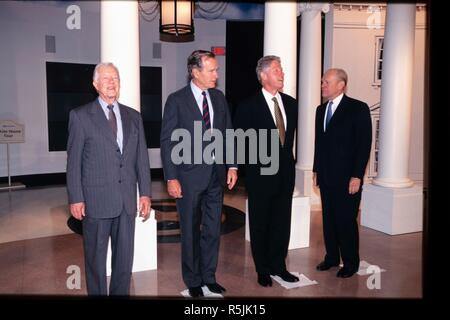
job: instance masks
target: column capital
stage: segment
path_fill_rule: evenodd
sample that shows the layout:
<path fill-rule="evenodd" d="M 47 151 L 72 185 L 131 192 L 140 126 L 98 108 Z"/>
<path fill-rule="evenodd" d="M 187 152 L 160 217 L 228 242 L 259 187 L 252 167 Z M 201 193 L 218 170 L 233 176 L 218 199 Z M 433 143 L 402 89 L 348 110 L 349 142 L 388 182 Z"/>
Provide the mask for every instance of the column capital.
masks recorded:
<path fill-rule="evenodd" d="M 312 11 L 321 11 L 324 13 L 325 13 L 329 12 L 330 8 L 330 4 L 328 3 L 317 3 L 305 2 L 301 2 L 303 3 L 299 3 L 297 7 L 297 11 L 299 15 L 305 12 Z"/>

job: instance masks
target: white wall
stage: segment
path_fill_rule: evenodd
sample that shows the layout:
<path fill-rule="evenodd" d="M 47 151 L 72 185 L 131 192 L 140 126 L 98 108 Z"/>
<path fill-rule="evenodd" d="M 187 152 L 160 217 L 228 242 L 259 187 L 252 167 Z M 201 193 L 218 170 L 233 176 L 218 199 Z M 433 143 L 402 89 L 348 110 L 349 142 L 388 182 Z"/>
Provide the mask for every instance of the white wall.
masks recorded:
<path fill-rule="evenodd" d="M 10 145 L 10 168 L 12 176 L 21 175 L 65 172 L 66 160 L 66 152 L 48 152 L 46 81 L 45 61 L 97 64 L 100 58 L 100 3 L 95 1 L 70 2 L 36 1 L 0 1 L 0 95 L 2 99 L 0 106 L 0 119 L 11 119 L 25 125 L 25 143 Z M 159 41 L 159 21 L 157 17 L 152 23 L 140 19 L 141 47 L 141 65 L 150 66 L 162 66 L 163 84 L 162 82 L 163 106 L 168 95 L 186 84 L 186 58 L 194 49 L 208 49 L 212 46 L 225 46 L 226 20 L 207 21 L 203 20 L 195 20 L 195 35 L 196 41 L 187 43 L 162 43 L 162 59 L 152 59 L 152 44 Z M 81 30 L 69 30 L 66 26 L 67 13 L 66 8 L 73 3 L 81 8 Z M 56 37 L 56 53 L 45 53 L 45 35 L 52 35 Z M 161 162 L 158 149 L 149 149 L 151 168 L 161 168 Z M 6 176 L 6 146 L 0 144 L 0 176 Z M 221 67 L 219 89 L 224 91 L 225 79 L 225 57 L 218 58 Z"/>
<path fill-rule="evenodd" d="M 373 85 L 374 79 L 375 43 L 375 37 L 384 35 L 385 10 L 379 15 L 380 29 L 367 28 L 367 22 L 372 13 L 362 10 L 339 10 L 335 8 L 333 13 L 334 27 L 332 37 L 332 48 L 331 61 L 326 61 L 330 66 L 342 68 L 347 71 L 349 79 L 347 95 L 366 102 L 370 106 L 380 102 L 381 87 Z M 415 58 L 413 104 L 412 109 L 409 168 L 409 177 L 418 182 L 423 181 L 423 158 L 424 82 L 425 50 L 425 27 L 426 15 L 425 11 L 419 11 L 416 16 Z"/>

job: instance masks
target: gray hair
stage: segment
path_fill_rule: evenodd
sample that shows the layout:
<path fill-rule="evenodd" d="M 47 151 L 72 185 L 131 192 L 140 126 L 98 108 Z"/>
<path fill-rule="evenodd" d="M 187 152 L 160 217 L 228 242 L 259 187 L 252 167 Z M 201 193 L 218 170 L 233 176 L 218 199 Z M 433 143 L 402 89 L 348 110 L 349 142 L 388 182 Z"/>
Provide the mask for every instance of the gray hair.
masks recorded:
<path fill-rule="evenodd" d="M 96 65 L 93 74 L 93 80 L 94 82 L 98 80 L 99 74 L 99 69 L 103 67 L 111 67 L 115 69 L 120 79 L 120 77 L 118 69 L 113 63 L 109 62 L 103 62 Z"/>
<path fill-rule="evenodd" d="M 339 81 L 343 81 L 346 87 L 348 80 L 348 76 L 345 70 L 338 68 L 332 68 L 326 71 L 329 72 L 334 72 L 334 73 L 336 77 Z"/>
<path fill-rule="evenodd" d="M 269 55 L 263 57 L 258 60 L 256 68 L 256 72 L 258 80 L 261 83 L 260 73 L 266 70 L 274 60 L 280 63 L 281 65 L 281 62 L 280 57 L 273 55 Z"/>
<path fill-rule="evenodd" d="M 203 66 L 203 60 L 202 62 L 203 57 L 211 58 L 215 58 L 215 54 L 213 52 L 204 50 L 197 50 L 193 52 L 192 52 L 188 58 L 187 59 L 187 63 L 188 75 L 189 79 L 192 79 L 192 71 L 194 68 L 202 70 Z"/>

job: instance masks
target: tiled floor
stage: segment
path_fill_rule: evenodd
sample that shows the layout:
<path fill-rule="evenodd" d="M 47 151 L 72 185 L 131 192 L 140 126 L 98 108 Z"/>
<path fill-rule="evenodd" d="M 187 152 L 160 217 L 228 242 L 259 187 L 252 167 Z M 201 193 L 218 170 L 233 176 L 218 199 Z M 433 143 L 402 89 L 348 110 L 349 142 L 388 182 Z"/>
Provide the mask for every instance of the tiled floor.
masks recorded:
<path fill-rule="evenodd" d="M 369 275 L 361 276 L 356 275 L 348 279 L 340 279 L 335 276 L 336 268 L 325 272 L 315 271 L 316 264 L 321 261 L 324 253 L 321 226 L 321 212 L 313 209 L 311 216 L 310 248 L 290 250 L 287 262 L 288 270 L 302 273 L 319 284 L 287 290 L 275 283 L 271 288 L 260 287 L 256 282 L 256 275 L 251 255 L 249 243 L 245 241 L 245 226 L 222 236 L 217 274 L 217 281 L 227 288 L 226 297 L 349 297 L 418 298 L 422 296 L 422 233 L 391 236 L 360 226 L 360 251 L 361 259 L 385 269 L 380 275 L 380 289 L 370 289 L 368 284 L 374 283 L 374 277 Z M 72 232 L 67 226 L 68 212 L 66 204 L 67 198 L 64 185 L 55 187 L 28 189 L 11 192 L 0 192 L 0 294 L 75 295 L 85 295 L 84 264 L 81 236 Z M 178 297 L 185 288 L 181 278 L 180 251 L 180 243 L 158 243 L 158 270 L 133 273 L 131 294 L 137 296 L 160 297 Z M 242 187 L 233 192 L 227 192 L 225 196 L 225 204 L 245 211 L 245 193 Z M 67 268 L 74 265 L 80 267 L 82 277 L 81 289 L 68 289 L 67 282 L 72 283 Z M 154 199 L 164 199 L 168 197 L 161 182 L 153 182 Z"/>

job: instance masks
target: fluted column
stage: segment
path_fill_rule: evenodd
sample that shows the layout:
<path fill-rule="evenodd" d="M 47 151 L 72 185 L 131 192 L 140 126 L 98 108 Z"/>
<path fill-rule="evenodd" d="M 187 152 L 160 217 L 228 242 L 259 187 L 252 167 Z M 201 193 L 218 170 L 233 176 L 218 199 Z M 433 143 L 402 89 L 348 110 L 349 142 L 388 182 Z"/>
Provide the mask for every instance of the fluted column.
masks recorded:
<path fill-rule="evenodd" d="M 413 182 L 408 177 L 408 170 L 411 120 L 413 85 L 414 51 L 415 27 L 416 8 L 415 4 L 388 4 L 387 9 L 383 56 L 383 69 L 381 93 L 380 129 L 378 163 L 378 172 L 373 184 L 386 187 L 400 188 L 412 186 Z"/>
<path fill-rule="evenodd" d="M 138 1 L 101 1 L 101 62 L 113 62 L 119 69 L 121 81 L 121 88 L 119 101 L 139 111 L 140 109 L 140 68 L 139 25 L 139 20 Z"/>
<path fill-rule="evenodd" d="M 398 234 L 422 231 L 423 211 L 423 187 L 415 184 L 408 178 L 408 167 L 414 67 L 414 51 L 416 4 L 388 4 L 387 9 L 383 56 L 383 72 L 382 76 L 379 139 L 378 173 L 372 184 L 364 185 L 362 197 L 361 212 L 361 225 L 393 235 Z"/>
<path fill-rule="evenodd" d="M 297 58 L 297 25 L 296 10 L 297 6 L 295 2 L 273 2 L 265 2 L 264 31 L 264 55 L 275 55 L 280 57 L 285 75 L 284 86 L 283 92 L 295 98 L 296 96 Z"/>
<path fill-rule="evenodd" d="M 120 96 L 118 100 L 122 103 L 140 111 L 140 57 L 139 34 L 139 14 L 137 1 L 101 1 L 101 62 L 113 62 L 119 70 L 121 83 Z M 154 218 L 154 211 L 152 210 L 150 218 L 144 223 L 138 216 L 136 219 L 134 254 L 133 265 L 133 272 L 156 269 L 157 267 L 157 238 L 156 221 Z M 109 246 L 107 257 L 107 274 L 111 275 L 111 247 Z"/>
<path fill-rule="evenodd" d="M 314 155 L 315 119 L 315 112 L 316 108 L 321 102 L 321 64 L 322 46 L 321 13 L 329 11 L 329 4 L 321 3 L 299 3 L 301 18 L 300 52 L 299 65 L 299 82 L 298 101 L 299 105 L 298 122 L 297 141 L 296 188 L 300 194 L 307 196 L 312 196 L 312 171 Z"/>

